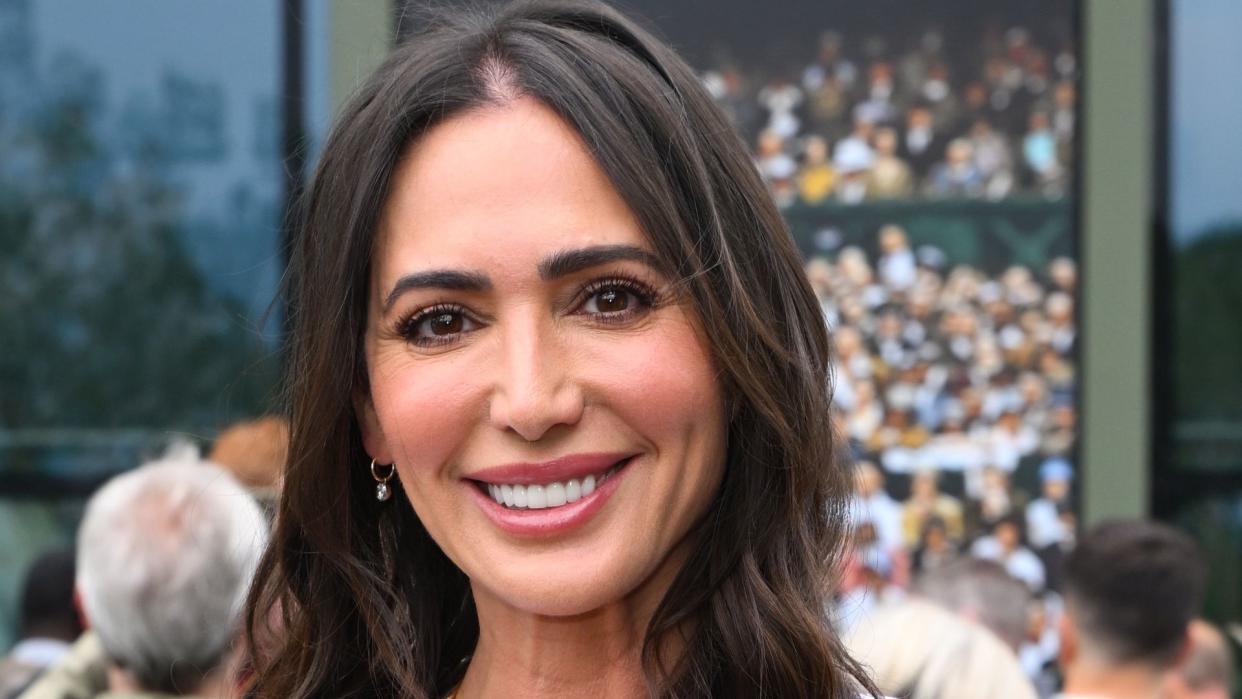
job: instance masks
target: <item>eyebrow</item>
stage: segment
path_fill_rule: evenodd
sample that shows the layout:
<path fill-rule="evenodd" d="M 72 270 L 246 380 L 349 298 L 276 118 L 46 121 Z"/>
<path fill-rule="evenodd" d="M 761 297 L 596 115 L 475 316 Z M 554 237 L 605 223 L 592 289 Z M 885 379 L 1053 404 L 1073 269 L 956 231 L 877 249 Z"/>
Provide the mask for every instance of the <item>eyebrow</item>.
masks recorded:
<path fill-rule="evenodd" d="M 599 265 L 617 261 L 633 261 L 642 263 L 656 270 L 663 270 L 663 265 L 655 255 L 640 247 L 629 245 L 602 245 L 578 249 L 564 250 L 551 255 L 540 262 L 538 268 L 540 276 L 543 280 L 548 281 L 569 275 Z"/>
<path fill-rule="evenodd" d="M 492 286 L 490 280 L 483 273 L 452 270 L 431 270 L 402 276 L 396 283 L 385 299 L 384 306 L 385 313 L 391 309 L 397 298 L 407 291 L 430 288 L 463 291 L 488 291 Z"/>
<path fill-rule="evenodd" d="M 538 266 L 539 275 L 545 282 L 557 279 L 600 265 L 618 261 L 637 261 L 662 272 L 664 266 L 657 256 L 642 248 L 631 245 L 601 245 L 583 248 L 559 251 L 541 260 Z M 398 297 L 407 291 L 419 289 L 439 289 L 480 292 L 492 289 L 491 280 L 483 272 L 441 269 L 413 273 L 400 277 L 384 300 L 384 312 L 389 311 Z"/>

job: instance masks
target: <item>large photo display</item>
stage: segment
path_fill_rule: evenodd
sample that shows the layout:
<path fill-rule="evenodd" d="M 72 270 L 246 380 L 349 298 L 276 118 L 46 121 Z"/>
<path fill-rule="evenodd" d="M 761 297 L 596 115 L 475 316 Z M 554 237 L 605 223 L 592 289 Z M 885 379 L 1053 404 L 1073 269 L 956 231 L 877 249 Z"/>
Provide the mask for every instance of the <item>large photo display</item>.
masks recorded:
<path fill-rule="evenodd" d="M 1078 359 L 1078 270 L 1074 209 L 1080 78 L 1076 4 L 1065 1 L 1034 8 L 1017 3 L 993 3 L 983 15 L 971 3 L 881 3 L 869 8 L 823 7 L 800 3 L 767 14 L 740 6 L 710 13 L 641 5 L 651 23 L 693 58 L 707 88 L 730 115 L 806 257 L 806 272 L 822 304 L 835 343 L 836 430 L 855 471 L 854 543 L 835 615 L 841 627 L 852 627 L 884 599 L 907 594 L 924 577 L 957 561 L 992 560 L 1027 587 L 1032 601 L 1027 619 L 1016 619 L 1009 638 L 1037 687 L 1053 686 L 1045 672 L 1055 658 L 1062 566 L 1077 529 Z"/>

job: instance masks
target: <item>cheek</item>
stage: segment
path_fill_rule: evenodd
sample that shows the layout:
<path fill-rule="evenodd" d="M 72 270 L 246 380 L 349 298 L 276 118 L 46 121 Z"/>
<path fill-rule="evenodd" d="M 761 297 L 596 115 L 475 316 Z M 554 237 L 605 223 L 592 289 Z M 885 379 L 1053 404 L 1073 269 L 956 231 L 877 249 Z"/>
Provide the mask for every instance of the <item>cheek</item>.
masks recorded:
<path fill-rule="evenodd" d="M 442 465 L 449 461 L 475 422 L 478 387 L 471 384 L 472 373 L 451 363 L 432 364 L 392 357 L 390 361 L 378 362 L 371 378 L 376 415 L 402 479 L 422 480 L 434 477 Z"/>
<path fill-rule="evenodd" d="M 706 349 L 688 323 L 680 322 L 660 333 L 658 339 L 631 342 L 617 352 L 611 382 L 607 390 L 609 409 L 653 446 L 664 468 L 658 476 L 663 512 L 652 515 L 679 520 L 668 524 L 681 529 L 699 515 L 714 494 L 724 469 L 726 433 L 725 407 L 719 379 Z"/>

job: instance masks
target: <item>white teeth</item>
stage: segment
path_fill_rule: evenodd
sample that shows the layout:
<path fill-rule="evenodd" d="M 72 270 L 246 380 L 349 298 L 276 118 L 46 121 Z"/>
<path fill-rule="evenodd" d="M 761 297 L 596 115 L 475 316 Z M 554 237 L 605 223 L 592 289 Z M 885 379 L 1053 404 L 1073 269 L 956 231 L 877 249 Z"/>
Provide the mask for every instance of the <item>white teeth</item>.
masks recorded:
<path fill-rule="evenodd" d="M 593 493 L 598 485 L 611 476 L 615 469 L 610 469 L 599 476 L 589 475 L 580 480 L 576 479 L 539 485 L 499 484 L 485 484 L 488 494 L 496 503 L 505 507 L 517 509 L 540 509 L 556 507 L 575 502 Z"/>
<path fill-rule="evenodd" d="M 540 509 L 547 506 L 546 498 L 543 485 L 530 485 L 526 487 L 527 493 L 527 507 L 531 509 Z"/>

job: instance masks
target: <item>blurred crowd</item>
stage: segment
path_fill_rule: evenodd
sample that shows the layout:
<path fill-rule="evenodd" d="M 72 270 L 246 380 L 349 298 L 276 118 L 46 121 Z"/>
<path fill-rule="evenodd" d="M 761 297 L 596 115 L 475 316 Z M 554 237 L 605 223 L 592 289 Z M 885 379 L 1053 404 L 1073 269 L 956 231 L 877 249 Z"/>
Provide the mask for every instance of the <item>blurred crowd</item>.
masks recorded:
<path fill-rule="evenodd" d="M 924 577 L 967 560 L 992 561 L 1023 587 L 1030 599 L 1018 605 L 1030 613 L 1032 626 L 1018 644 L 1027 675 L 1050 689 L 1056 682 L 1044 674 L 1057 658 L 1056 628 L 1066 560 L 1075 542 L 1074 461 L 1077 426 L 1075 373 L 1077 271 L 1074 261 L 1059 257 L 1039 271 L 1016 265 L 995 276 L 966 265 L 950 265 L 936 247 L 913 248 L 903 229 L 889 224 L 879 231 L 874 256 L 855 246 L 807 263 L 807 273 L 833 331 L 836 348 L 833 383 L 840 438 L 849 445 L 856 487 L 850 508 L 855 536 L 837 612 L 840 623 L 848 629 L 883 600 L 902 597 Z"/>
<path fill-rule="evenodd" d="M 955 36 L 952 56 L 943 33 L 930 29 L 907 36 L 867 37 L 855 46 L 833 31 L 822 35 L 817 49 L 808 46 L 808 61 L 801 70 L 761 72 L 740 68 L 730 61 L 703 74 L 705 85 L 755 145 L 756 165 L 781 206 L 919 197 L 997 199 L 1023 192 L 1056 199 L 1066 193 L 1073 168 L 1078 68 L 1074 44 L 1067 38 L 1041 42 L 1033 32 L 1017 26 L 1004 31 L 986 28 L 979 36 Z"/>

